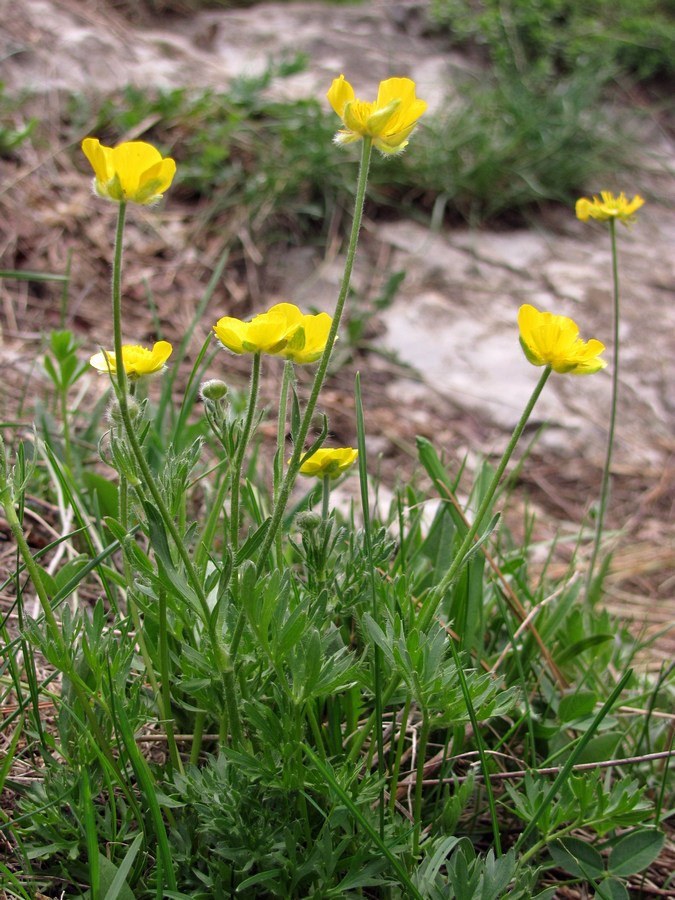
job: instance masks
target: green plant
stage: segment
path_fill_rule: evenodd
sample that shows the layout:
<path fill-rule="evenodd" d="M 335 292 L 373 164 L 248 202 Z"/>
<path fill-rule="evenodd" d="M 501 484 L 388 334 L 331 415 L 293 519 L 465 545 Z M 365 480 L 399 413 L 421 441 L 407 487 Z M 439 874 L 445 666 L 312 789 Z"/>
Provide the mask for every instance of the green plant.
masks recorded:
<path fill-rule="evenodd" d="M 509 221 L 537 205 L 553 201 L 569 205 L 579 194 L 581 185 L 594 182 L 613 166 L 629 166 L 630 144 L 629 131 L 620 131 L 600 109 L 601 83 L 591 72 L 576 73 L 544 88 L 523 80 L 516 74 L 508 72 L 492 77 L 488 75 L 464 84 L 456 103 L 427 123 L 424 141 L 416 142 L 405 162 L 405 171 L 399 175 L 432 205 L 432 219 L 441 222 L 445 213 L 454 210 L 474 224 L 500 218 Z"/>
<path fill-rule="evenodd" d="M 390 510 L 373 509 L 361 379 L 356 377 L 354 399 L 358 452 L 348 447 L 327 457 L 334 466 L 307 465 L 329 437 L 321 400 L 332 352 L 348 306 L 370 165 L 371 138 L 364 136 L 345 266 L 329 330 L 286 306 L 219 333 L 224 344 L 251 361 L 251 382 L 243 399 L 216 378 L 203 382 L 199 412 L 190 418 L 200 380 L 212 364 L 210 327 L 201 320 L 227 253 L 185 332 L 205 334 L 178 408 L 171 404 L 179 383 L 174 371 L 153 387 L 124 362 L 123 230 L 134 205 L 122 197 L 112 247 L 112 367 L 106 420 L 93 426 L 101 457 L 94 462 L 89 444 L 72 438 L 79 416 L 67 400 L 82 371 L 72 333 L 51 334 L 46 365 L 56 396 L 55 417 L 70 417 L 71 428 L 46 428 L 30 442 L 0 443 L 0 502 L 16 549 L 4 588 L 15 590 L 16 623 L 1 622 L 0 703 L 6 759 L 0 763 L 0 787 L 11 802 L 0 806 L 0 828 L 12 854 L 0 872 L 17 896 L 157 897 L 414 898 L 552 897 L 553 864 L 597 890 L 623 896 L 624 881 L 650 864 L 662 847 L 661 812 L 672 804 L 670 719 L 652 716 L 657 705 L 672 706 L 672 671 L 653 681 L 631 669 L 635 645 L 606 612 L 589 603 L 572 571 L 555 584 L 530 569 L 531 537 L 517 544 L 501 524 L 501 480 L 545 383 L 597 358 L 597 346 L 579 343 L 573 321 L 538 313 L 520 328 L 528 359 L 544 369 L 497 467 L 481 464 L 472 476 L 421 438 L 417 449 L 428 487 L 400 486 Z M 36 487 L 74 515 L 45 549 L 30 546 L 24 513 Z M 258 444 L 260 372 L 275 365 L 281 372 L 274 447 Z M 333 480 L 358 458 L 360 500 L 346 517 L 331 509 Z M 114 158 L 113 184 L 152 183 L 142 153 L 122 152 Z M 430 524 L 423 522 L 421 508 L 432 496 L 440 501 Z M 318 485 L 305 489 L 297 477 L 303 470 L 319 474 Z M 296 364 L 316 364 L 312 380 L 297 379 Z M 175 356 L 184 361 L 190 344 L 185 339 Z M 132 192 L 140 205 L 153 193 Z"/>
<path fill-rule="evenodd" d="M 31 118 L 26 121 L 20 114 L 24 105 L 24 97 L 12 97 L 7 94 L 5 83 L 0 81 L 0 157 L 10 156 L 27 140 L 31 137 L 37 123 L 37 118 Z"/>
<path fill-rule="evenodd" d="M 580 4 L 570 0 L 539 0 L 533 3 L 496 0 L 430 0 L 430 13 L 435 22 L 447 29 L 453 40 L 473 42 L 485 51 L 500 73 L 515 69 L 528 81 L 551 82 L 561 76 L 568 77 L 581 68 L 603 79 L 616 68 L 624 69 L 639 81 L 662 77 L 672 78 L 675 73 L 672 46 L 675 35 L 675 19 L 671 6 L 662 0 L 620 0 L 610 4 L 601 0 Z"/>

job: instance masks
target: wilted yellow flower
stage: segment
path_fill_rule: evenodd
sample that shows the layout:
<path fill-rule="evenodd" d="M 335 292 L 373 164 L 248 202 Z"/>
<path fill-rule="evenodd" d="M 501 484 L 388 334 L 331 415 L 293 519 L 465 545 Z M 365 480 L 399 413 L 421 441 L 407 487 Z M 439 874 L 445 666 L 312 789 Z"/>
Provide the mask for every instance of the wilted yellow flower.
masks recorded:
<path fill-rule="evenodd" d="M 297 363 L 304 364 L 316 361 L 323 353 L 332 321 L 331 317 L 325 313 L 314 315 L 303 314 L 297 306 L 287 303 L 280 303 L 270 308 L 267 312 L 254 316 L 250 323 L 231 317 L 223 317 L 214 326 L 214 330 L 221 343 L 227 348 L 238 354 L 261 352 L 285 357 Z"/>
<path fill-rule="evenodd" d="M 594 195 L 592 201 L 584 197 L 579 199 L 576 204 L 576 216 L 583 221 L 587 221 L 591 218 L 601 221 L 606 221 L 610 219 L 617 219 L 627 225 L 631 224 L 635 219 L 635 213 L 644 203 L 644 199 L 636 194 L 632 201 L 628 201 L 623 191 L 617 198 L 611 192 L 603 191 L 600 197 Z"/>
<path fill-rule="evenodd" d="M 176 171 L 175 161 L 170 158 L 163 158 L 158 150 L 148 143 L 136 141 L 122 143 L 114 148 L 102 146 L 97 138 L 85 138 L 82 143 L 82 149 L 95 172 L 95 190 L 100 196 L 117 202 L 128 201 L 146 205 L 151 204 L 160 199 L 165 190 L 170 186 Z"/>
<path fill-rule="evenodd" d="M 314 476 L 322 479 L 328 477 L 335 479 L 354 464 L 358 456 L 358 450 L 351 448 L 338 448 L 334 449 L 320 448 L 300 466 L 300 474 L 307 476 Z"/>
<path fill-rule="evenodd" d="M 132 380 L 157 373 L 163 368 L 172 351 L 172 345 L 166 341 L 160 341 L 155 343 L 151 350 L 139 345 L 123 345 L 121 349 L 124 368 L 127 377 Z M 100 372 L 109 372 L 114 375 L 117 373 L 117 362 L 115 353 L 111 351 L 101 351 L 91 357 L 90 364 Z"/>
<path fill-rule="evenodd" d="M 396 154 L 407 146 L 408 138 L 427 107 L 425 102 L 415 96 L 415 82 L 407 78 L 390 78 L 380 83 L 376 102 L 358 101 L 350 84 L 342 75 L 333 81 L 327 95 L 329 102 L 345 126 L 335 135 L 336 144 L 345 144 L 357 141 L 367 136 L 373 139 L 374 146 L 384 154 Z"/>
<path fill-rule="evenodd" d="M 585 342 L 579 338 L 579 329 L 575 322 L 567 317 L 539 311 L 531 305 L 522 305 L 519 310 L 518 321 L 520 332 L 520 343 L 527 358 L 534 366 L 549 366 L 558 373 L 591 374 L 605 367 L 607 363 L 599 357 L 606 347 L 595 339 Z"/>

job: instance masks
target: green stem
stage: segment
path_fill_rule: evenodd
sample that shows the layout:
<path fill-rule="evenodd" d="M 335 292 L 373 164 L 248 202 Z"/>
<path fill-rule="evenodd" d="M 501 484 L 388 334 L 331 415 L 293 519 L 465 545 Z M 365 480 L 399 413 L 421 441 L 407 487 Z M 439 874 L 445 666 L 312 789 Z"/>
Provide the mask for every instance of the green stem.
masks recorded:
<path fill-rule="evenodd" d="M 477 717 L 460 657 L 453 638 L 449 635 L 449 644 L 457 672 L 463 696 L 472 726 L 483 771 L 490 815 L 496 856 L 500 857 L 502 853 L 497 809 L 491 782 L 487 756 Z"/>
<path fill-rule="evenodd" d="M 260 375 L 261 359 L 261 352 L 254 353 L 247 413 L 243 428 L 239 436 L 232 471 L 230 519 L 230 538 L 232 550 L 236 554 L 238 547 L 240 508 L 240 483 L 244 457 L 249 440 L 257 402 Z"/>
<path fill-rule="evenodd" d="M 426 710 L 422 710 L 422 725 L 418 742 L 415 792 L 413 810 L 414 829 L 412 857 L 417 857 L 419 850 L 421 830 L 421 817 L 423 790 L 424 774 L 426 751 L 431 729 L 431 723 Z"/>
<path fill-rule="evenodd" d="M 395 812 L 401 761 L 405 742 L 408 720 L 412 701 L 412 697 L 408 695 L 402 712 L 398 738 L 389 789 L 390 793 L 389 803 L 391 813 Z"/>
<path fill-rule="evenodd" d="M 195 565 L 198 572 L 204 572 L 208 560 L 209 552 L 212 546 L 215 533 L 230 484 L 227 472 L 222 473 L 220 483 L 201 536 L 197 543 L 197 550 L 195 556 Z"/>
<path fill-rule="evenodd" d="M 370 512 L 368 490 L 366 434 L 361 388 L 360 373 L 355 375 L 355 402 L 359 474 L 363 523 L 364 544 L 368 568 L 373 620 L 377 622 L 380 618 L 378 614 L 378 595 L 372 549 Z M 378 759 L 378 773 L 380 780 L 379 816 L 380 836 L 384 840 L 385 810 L 384 790 L 385 786 L 385 770 L 383 728 L 382 679 L 382 649 L 376 644 L 374 648 L 373 659 L 374 692 L 376 723 L 376 740 Z"/>
<path fill-rule="evenodd" d="M 238 747 L 241 736 L 241 732 L 231 667 L 224 647 L 215 632 L 215 627 L 202 584 L 175 523 L 157 486 L 138 439 L 129 411 L 127 400 L 127 379 L 123 364 L 121 336 L 121 273 L 123 240 L 126 206 L 125 202 L 120 202 L 115 242 L 112 281 L 113 324 L 117 379 L 117 397 L 127 440 L 141 473 L 145 485 L 170 535 L 185 568 L 187 578 L 200 603 L 204 622 L 208 630 L 213 650 L 215 664 L 222 680 L 227 710 L 230 715 L 230 725 L 233 744 Z"/>
<path fill-rule="evenodd" d="M 344 271 L 331 326 L 325 347 L 316 372 L 310 395 L 295 442 L 293 452 L 272 515 L 269 528 L 259 554 L 258 569 L 259 574 L 263 571 L 269 551 L 275 540 L 276 532 L 280 526 L 289 496 L 299 470 L 301 459 L 305 451 L 304 446 L 321 389 L 325 380 L 332 350 L 335 343 L 351 281 L 351 277 L 358 241 L 364 206 L 372 146 L 372 138 L 363 138 L 362 153 L 358 177 L 352 226 L 347 252 Z"/>
<path fill-rule="evenodd" d="M 148 650 L 136 602 L 131 590 L 131 586 L 134 582 L 133 572 L 127 548 L 122 546 L 122 560 L 125 580 L 128 587 L 126 594 L 127 607 L 133 622 L 137 641 L 145 666 L 146 674 L 151 686 L 153 694 L 157 699 L 161 717 L 167 719 L 167 714 L 163 707 L 162 695 L 155 674 L 153 661 Z M 120 523 L 127 534 L 127 540 L 133 541 L 133 537 L 129 536 L 130 526 L 128 495 L 128 479 L 124 474 L 120 474 L 119 485 L 118 504 Z"/>
<path fill-rule="evenodd" d="M 190 757 L 190 764 L 196 766 L 199 761 L 199 757 L 201 750 L 204 727 L 206 715 L 205 711 L 199 709 L 195 716 L 192 745 Z"/>
<path fill-rule="evenodd" d="M 433 592 L 431 592 L 419 616 L 418 626 L 421 632 L 428 627 L 447 589 L 451 585 L 472 545 L 484 517 L 491 503 L 505 469 L 537 401 L 551 373 L 551 367 L 547 365 L 513 433 L 474 521 L 454 558 L 449 570 Z M 355 761 L 364 743 L 373 729 L 377 720 L 375 709 L 370 715 L 366 723 L 354 738 L 349 755 L 350 761 Z M 393 675 L 382 696 L 382 708 L 386 706 L 394 695 L 399 683 L 399 675 Z"/>
<path fill-rule="evenodd" d="M 310 725 L 310 728 L 315 739 L 317 752 L 323 761 L 327 760 L 326 750 L 324 744 L 324 738 L 316 716 L 312 701 L 308 701 L 305 705 L 305 713 Z"/>
<path fill-rule="evenodd" d="M 159 644 L 160 664 L 162 713 L 169 754 L 172 766 L 182 774 L 183 769 L 174 734 L 172 706 L 171 700 L 169 654 L 167 627 L 167 609 L 166 594 L 164 590 L 159 590 Z"/>
<path fill-rule="evenodd" d="M 96 743 L 113 767 L 116 774 L 121 774 L 111 749 L 101 729 L 87 696 L 87 690 L 74 668 L 46 591 L 39 568 L 32 555 L 14 506 L 9 485 L 0 483 L 0 504 L 37 595 L 50 635 L 59 655 L 60 667 L 71 683 L 74 691 L 86 716 Z M 105 706 L 99 697 L 98 702 L 105 711 Z"/>
<path fill-rule="evenodd" d="M 67 387 L 63 387 L 60 392 L 60 401 L 63 430 L 62 430 L 64 446 L 64 455 L 66 464 L 71 473 L 73 472 L 73 465 L 74 461 L 73 457 L 69 415 L 67 395 L 68 391 Z"/>
<path fill-rule="evenodd" d="M 595 568 L 603 535 L 605 518 L 610 494 L 610 474 L 614 443 L 618 404 L 619 378 L 619 359 L 620 341 L 619 330 L 620 322 L 618 259 L 616 237 L 616 225 L 614 217 L 609 219 L 609 228 L 611 247 L 613 283 L 613 357 L 612 390 L 609 427 L 606 454 L 601 485 L 600 499 L 594 543 L 586 581 L 586 598 L 590 596 Z"/>
<path fill-rule="evenodd" d="M 540 395 L 552 371 L 551 366 L 546 366 L 514 430 L 472 524 L 469 528 L 459 549 L 455 555 L 449 569 L 434 590 L 430 593 L 420 614 L 418 626 L 422 632 L 428 627 L 443 597 L 460 570 L 488 511 L 505 470 Z"/>
<path fill-rule="evenodd" d="M 114 345 L 118 389 L 120 402 L 126 405 L 127 387 L 127 379 L 123 363 L 121 317 L 121 281 L 123 246 L 123 241 L 126 213 L 126 201 L 119 201 L 117 224 L 115 237 L 112 278 L 113 327 Z"/>
<path fill-rule="evenodd" d="M 322 480 L 322 518 L 325 523 L 328 519 L 330 506 L 330 491 L 331 479 L 329 476 L 325 476 Z"/>
<path fill-rule="evenodd" d="M 42 609 L 48 628 L 60 654 L 65 654 L 66 647 L 44 586 L 39 568 L 32 555 L 14 506 L 9 486 L 3 484 L 0 488 L 0 503 L 4 511 L 6 519 L 32 582 Z"/>
<path fill-rule="evenodd" d="M 284 366 L 280 396 L 277 429 L 277 446 L 273 477 L 273 500 L 275 507 L 278 502 L 281 485 L 283 481 L 286 434 L 286 423 L 289 388 L 294 376 L 294 366 L 291 360 L 287 360 Z M 282 533 L 278 528 L 275 536 L 276 546 L 277 565 L 281 567 L 283 554 Z"/>

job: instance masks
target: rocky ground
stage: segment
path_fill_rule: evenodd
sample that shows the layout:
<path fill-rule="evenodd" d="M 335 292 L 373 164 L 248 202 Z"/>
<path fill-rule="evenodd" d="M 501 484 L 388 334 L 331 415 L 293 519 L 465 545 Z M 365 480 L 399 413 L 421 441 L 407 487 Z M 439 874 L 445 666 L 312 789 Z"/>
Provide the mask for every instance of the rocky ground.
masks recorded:
<path fill-rule="evenodd" d="M 394 302 L 368 323 L 368 351 L 360 350 L 327 387 L 326 400 L 337 441 L 354 441 L 351 394 L 354 367 L 363 371 L 371 451 L 388 483 L 414 470 L 414 435 L 425 434 L 458 466 L 465 455 L 499 454 L 539 374 L 523 358 L 517 339 L 516 313 L 523 302 L 574 317 L 585 336 L 604 340 L 611 358 L 611 278 L 608 236 L 602 225 L 578 223 L 572 210 L 559 210 L 534 227 L 513 231 L 447 229 L 437 232 L 413 221 L 367 222 L 354 280 L 362 295 L 376 294 L 388 272 L 406 272 Z M 308 69 L 271 88 L 287 96 L 323 96 L 333 77 L 343 71 L 362 96 L 372 95 L 380 79 L 396 74 L 413 77 L 432 114 L 452 91 L 452 73 L 469 64 L 427 32 L 420 0 L 379 0 L 330 8 L 321 3 L 270 3 L 239 11 L 205 11 L 185 19 L 163 16 L 132 23 L 101 0 L 24 0 L 19 6 L 0 0 L 4 28 L 0 38 L 1 77 L 9 94 L 27 88 L 39 94 L 45 118 L 57 114 L 65 90 L 94 95 L 131 83 L 144 87 L 196 85 L 222 88 L 235 76 L 264 70 L 270 56 L 300 51 L 308 55 Z M 636 225 L 620 233 L 622 300 L 621 408 L 609 525 L 620 531 L 609 585 L 611 606 L 652 633 L 661 632 L 651 662 L 673 655 L 675 543 L 674 502 L 675 260 L 675 147 L 656 127 L 647 132 L 639 173 L 625 189 L 648 199 Z M 63 271 L 67 249 L 73 250 L 70 313 L 90 352 L 108 341 L 107 282 L 114 211 L 91 201 L 85 164 L 75 171 L 65 146 L 34 149 L 18 166 L 2 164 L 0 195 L 1 267 Z M 549 422 L 522 474 L 523 494 L 542 515 L 542 537 L 575 531 L 597 493 L 605 446 L 611 378 L 606 373 L 591 378 L 553 377 L 537 409 L 536 423 Z M 168 198 L 158 211 L 136 210 L 130 224 L 125 287 L 129 330 L 145 339 L 153 332 L 145 301 L 146 283 L 150 283 L 169 335 L 180 334 L 221 249 L 216 244 L 197 255 L 189 242 L 194 211 Z M 255 278 L 227 272 L 211 303 L 214 316 L 262 309 L 279 298 L 331 307 L 341 269 L 339 253 L 282 249 L 257 263 Z M 51 286 L 0 281 L 0 375 L 6 387 L 1 417 L 14 418 L 26 397 L 41 389 L 35 363 L 42 328 L 58 326 L 58 291 Z M 93 375 L 84 388 L 94 395 L 102 388 Z"/>

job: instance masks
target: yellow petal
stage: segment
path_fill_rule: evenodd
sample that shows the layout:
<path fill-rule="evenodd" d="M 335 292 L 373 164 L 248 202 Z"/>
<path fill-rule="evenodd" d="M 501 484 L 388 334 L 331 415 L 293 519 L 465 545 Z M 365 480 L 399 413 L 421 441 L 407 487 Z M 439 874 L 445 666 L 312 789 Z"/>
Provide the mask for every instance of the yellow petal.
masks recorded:
<path fill-rule="evenodd" d="M 243 347 L 243 336 L 245 332 L 245 323 L 238 319 L 231 317 L 223 317 L 212 327 L 219 341 L 228 349 L 235 353 L 240 354 L 246 352 Z"/>
<path fill-rule="evenodd" d="M 379 86 L 376 107 L 381 108 L 386 106 L 394 100 L 399 100 L 402 106 L 406 106 L 415 99 L 415 82 L 407 78 L 400 78 L 394 77 L 382 81 Z"/>
<path fill-rule="evenodd" d="M 116 374 L 116 363 L 114 353 L 107 351 L 100 351 L 92 356 L 90 359 L 90 365 L 100 372 Z"/>
<path fill-rule="evenodd" d="M 118 201 L 126 200 L 142 204 L 148 204 L 157 200 L 172 182 L 176 169 L 175 161 L 170 158 L 163 158 L 156 148 L 144 142 L 125 142 L 114 148 L 102 146 L 98 140 L 93 138 L 86 138 L 82 143 L 82 149 L 95 172 L 97 192 L 102 196 Z"/>
<path fill-rule="evenodd" d="M 604 344 L 594 339 L 586 343 L 579 338 L 579 328 L 572 319 L 547 312 L 541 312 L 529 304 L 525 304 L 519 310 L 518 319 L 521 345 L 528 361 L 537 366 L 549 366 L 558 373 L 590 374 L 606 366 L 606 362 L 598 357 L 604 349 Z"/>
<path fill-rule="evenodd" d="M 320 448 L 300 466 L 300 473 L 306 476 L 337 478 L 353 464 L 358 456 L 358 450 L 351 448 Z"/>
<path fill-rule="evenodd" d="M 340 77 L 334 80 L 327 94 L 327 97 L 334 111 L 342 118 L 346 103 L 354 100 L 355 96 L 354 91 L 350 83 L 345 80 L 344 75 L 341 74 Z"/>
<path fill-rule="evenodd" d="M 92 138 L 85 138 L 82 143 L 82 149 L 93 169 L 97 180 L 104 183 L 111 179 L 114 173 L 107 165 L 107 157 L 98 139 Z"/>

